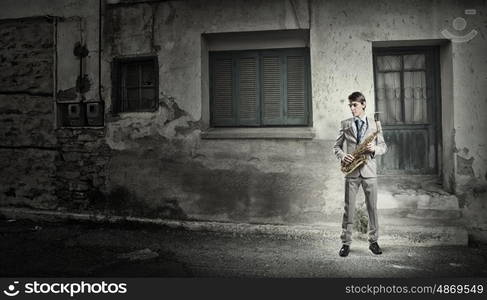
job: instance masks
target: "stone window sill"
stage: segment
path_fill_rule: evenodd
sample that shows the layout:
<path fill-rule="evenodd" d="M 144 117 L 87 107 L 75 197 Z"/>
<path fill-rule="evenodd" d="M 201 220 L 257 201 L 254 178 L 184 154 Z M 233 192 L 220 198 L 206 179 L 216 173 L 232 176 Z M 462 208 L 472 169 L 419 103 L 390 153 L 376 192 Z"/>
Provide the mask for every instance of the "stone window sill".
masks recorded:
<path fill-rule="evenodd" d="M 64 129 L 70 130 L 85 129 L 92 129 L 96 130 L 105 129 L 105 127 L 103 126 L 60 126 L 55 129 L 65 130 Z"/>
<path fill-rule="evenodd" d="M 201 133 L 201 138 L 204 139 L 313 139 L 315 135 L 314 129 L 310 127 L 268 127 L 266 128 L 210 128 Z"/>

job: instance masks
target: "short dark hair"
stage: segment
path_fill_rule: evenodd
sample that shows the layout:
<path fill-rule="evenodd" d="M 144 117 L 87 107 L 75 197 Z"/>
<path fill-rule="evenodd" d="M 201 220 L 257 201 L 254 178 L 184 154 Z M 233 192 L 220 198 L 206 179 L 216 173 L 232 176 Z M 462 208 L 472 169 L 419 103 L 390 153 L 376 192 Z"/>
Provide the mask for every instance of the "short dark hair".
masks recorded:
<path fill-rule="evenodd" d="M 361 102 L 359 103 L 363 104 L 367 101 L 366 100 L 364 96 L 361 92 L 356 91 L 351 94 L 350 94 L 348 98 L 350 102 Z"/>

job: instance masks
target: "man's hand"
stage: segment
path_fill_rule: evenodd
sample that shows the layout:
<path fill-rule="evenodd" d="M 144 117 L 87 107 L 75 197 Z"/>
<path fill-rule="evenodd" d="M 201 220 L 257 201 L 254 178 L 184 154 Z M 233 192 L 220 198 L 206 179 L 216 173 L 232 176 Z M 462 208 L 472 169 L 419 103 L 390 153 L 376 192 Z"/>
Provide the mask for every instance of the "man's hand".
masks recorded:
<path fill-rule="evenodd" d="M 348 164 L 352 162 L 354 160 L 354 156 L 350 155 L 352 154 L 347 154 L 342 160 L 346 163 Z"/>
<path fill-rule="evenodd" d="M 373 142 L 369 142 L 371 143 L 368 143 L 366 148 L 367 150 L 368 151 L 372 153 L 376 152 L 375 151 L 375 144 Z"/>

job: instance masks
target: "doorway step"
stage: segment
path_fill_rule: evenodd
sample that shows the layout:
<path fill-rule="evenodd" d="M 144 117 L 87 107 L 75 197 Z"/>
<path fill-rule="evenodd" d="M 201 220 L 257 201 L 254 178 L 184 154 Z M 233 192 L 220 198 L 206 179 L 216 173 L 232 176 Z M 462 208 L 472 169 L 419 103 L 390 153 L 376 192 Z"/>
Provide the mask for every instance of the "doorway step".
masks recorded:
<path fill-rule="evenodd" d="M 387 176 L 379 177 L 379 184 L 378 207 L 382 231 L 385 239 L 393 240 L 406 237 L 412 243 L 418 243 L 426 246 L 445 245 L 468 245 L 468 234 L 463 223 L 462 216 L 457 197 L 445 191 L 442 187 L 441 182 L 437 176 L 413 175 L 406 176 Z"/>

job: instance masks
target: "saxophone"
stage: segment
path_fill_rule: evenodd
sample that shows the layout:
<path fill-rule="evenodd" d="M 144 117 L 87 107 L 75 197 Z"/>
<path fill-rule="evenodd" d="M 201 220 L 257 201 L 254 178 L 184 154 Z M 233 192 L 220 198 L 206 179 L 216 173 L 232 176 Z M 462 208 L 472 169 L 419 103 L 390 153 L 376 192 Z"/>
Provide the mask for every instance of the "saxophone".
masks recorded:
<path fill-rule="evenodd" d="M 366 138 L 351 154 L 354 158 L 353 162 L 347 163 L 344 161 L 341 162 L 341 171 L 346 175 L 348 175 L 360 167 L 366 162 L 367 158 L 367 144 L 375 140 L 375 139 L 380 132 L 381 125 L 378 119 L 378 113 L 376 113 L 374 117 L 376 125 L 377 130 L 371 135 Z"/>

